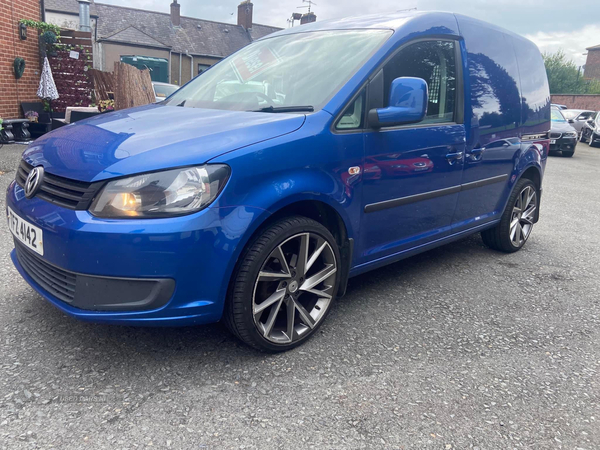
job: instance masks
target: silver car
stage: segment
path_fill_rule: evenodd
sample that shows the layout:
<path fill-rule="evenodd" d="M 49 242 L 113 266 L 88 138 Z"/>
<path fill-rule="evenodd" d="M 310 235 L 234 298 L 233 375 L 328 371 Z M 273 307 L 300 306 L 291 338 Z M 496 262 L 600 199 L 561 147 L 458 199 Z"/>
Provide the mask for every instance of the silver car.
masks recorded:
<path fill-rule="evenodd" d="M 167 83 L 157 82 L 152 82 L 153 87 L 155 95 L 156 102 L 160 102 L 164 100 L 179 89 L 180 86 Z"/>
<path fill-rule="evenodd" d="M 566 120 L 576 129 L 578 133 L 578 137 L 582 136 L 581 135 L 582 129 L 587 120 L 594 115 L 594 111 L 587 110 L 571 109 L 567 109 L 561 111 Z"/>

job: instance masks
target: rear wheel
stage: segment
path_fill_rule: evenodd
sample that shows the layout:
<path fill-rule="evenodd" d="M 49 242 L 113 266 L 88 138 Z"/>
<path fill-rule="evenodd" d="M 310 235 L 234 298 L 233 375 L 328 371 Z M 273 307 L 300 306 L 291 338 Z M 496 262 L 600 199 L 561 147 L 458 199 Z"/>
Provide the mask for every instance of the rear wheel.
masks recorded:
<path fill-rule="evenodd" d="M 328 230 L 316 221 L 300 216 L 293 216 L 279 221 L 265 229 L 247 248 L 241 258 L 241 262 L 234 276 L 226 304 L 225 322 L 229 329 L 244 342 L 257 349 L 273 352 L 285 351 L 300 345 L 316 332 L 330 310 L 338 287 L 339 278 L 338 274 L 340 257 L 336 241 Z"/>
<path fill-rule="evenodd" d="M 531 180 L 527 179 L 521 179 L 514 188 L 500 222 L 496 227 L 486 230 L 481 233 L 484 243 L 489 247 L 493 249 L 509 253 L 516 252 L 522 248 L 531 234 L 538 206 L 538 195 L 537 188 Z"/>

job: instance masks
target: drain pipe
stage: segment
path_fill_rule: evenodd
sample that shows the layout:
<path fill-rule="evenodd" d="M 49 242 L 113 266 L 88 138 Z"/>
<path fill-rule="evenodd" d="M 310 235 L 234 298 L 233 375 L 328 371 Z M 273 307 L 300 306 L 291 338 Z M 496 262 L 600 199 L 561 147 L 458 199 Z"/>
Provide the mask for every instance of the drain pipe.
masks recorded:
<path fill-rule="evenodd" d="M 169 68 L 168 79 L 170 84 L 172 84 L 172 49 L 170 49 L 169 52 Z"/>
<path fill-rule="evenodd" d="M 191 68 L 190 75 L 191 75 L 190 82 L 194 77 L 194 59 L 193 55 L 189 55 L 191 59 Z"/>
<path fill-rule="evenodd" d="M 182 54 L 180 51 L 179 56 L 179 86 L 181 86 L 182 80 Z"/>

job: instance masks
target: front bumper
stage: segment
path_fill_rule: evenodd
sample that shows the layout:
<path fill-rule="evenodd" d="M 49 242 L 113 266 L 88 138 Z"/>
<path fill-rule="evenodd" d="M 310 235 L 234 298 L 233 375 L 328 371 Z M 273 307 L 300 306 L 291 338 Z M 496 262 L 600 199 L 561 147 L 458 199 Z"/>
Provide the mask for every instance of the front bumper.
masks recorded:
<path fill-rule="evenodd" d="M 574 152 L 577 142 L 577 137 L 568 138 L 562 137 L 557 139 L 555 144 L 550 144 L 550 151 L 559 151 Z"/>
<path fill-rule="evenodd" d="M 216 205 L 193 215 L 166 219 L 138 220 L 109 220 L 95 218 L 86 211 L 73 211 L 37 198 L 27 200 L 22 189 L 13 181 L 7 191 L 7 205 L 23 219 L 41 228 L 44 234 L 44 257 L 39 257 L 18 244 L 11 256 L 15 266 L 23 277 L 38 293 L 67 314 L 86 321 L 130 325 L 186 325 L 216 322 L 221 318 L 228 285 L 244 237 L 253 225 L 257 216 L 266 214 L 264 210 L 247 207 L 220 208 Z M 56 291 L 57 284 L 51 275 L 55 272 L 60 276 L 74 276 L 72 299 L 65 297 L 65 287 Z"/>

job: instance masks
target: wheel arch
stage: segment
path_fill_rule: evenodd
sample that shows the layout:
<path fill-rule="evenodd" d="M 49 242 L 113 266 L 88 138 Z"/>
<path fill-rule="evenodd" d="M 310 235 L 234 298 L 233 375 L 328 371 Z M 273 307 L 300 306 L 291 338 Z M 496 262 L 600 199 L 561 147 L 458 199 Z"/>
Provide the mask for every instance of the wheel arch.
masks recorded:
<path fill-rule="evenodd" d="M 542 188 L 542 180 L 543 176 L 541 167 L 536 164 L 530 164 L 523 170 L 518 178 L 516 178 L 514 183 L 511 189 L 511 195 L 518 182 L 522 179 L 527 179 L 532 181 L 536 187 L 538 195 L 538 206 L 535 215 L 534 223 L 537 223 L 539 221 L 540 211 L 540 204 Z"/>
<path fill-rule="evenodd" d="M 309 194 L 295 195 L 273 205 L 269 209 L 269 215 L 262 218 L 259 225 L 249 235 L 240 246 L 240 255 L 247 246 L 269 225 L 282 218 L 295 215 L 303 216 L 316 221 L 329 230 L 334 237 L 339 248 L 342 268 L 338 296 L 343 296 L 346 290 L 348 277 L 350 270 L 354 248 L 353 232 L 346 213 L 342 208 L 334 206 L 336 202 L 321 195 Z M 230 277 L 229 284 L 235 271 L 233 270 Z"/>
<path fill-rule="evenodd" d="M 541 189 L 542 176 L 540 168 L 535 165 L 530 165 L 522 173 L 517 181 L 524 178 L 529 179 L 534 182 L 538 191 Z"/>

